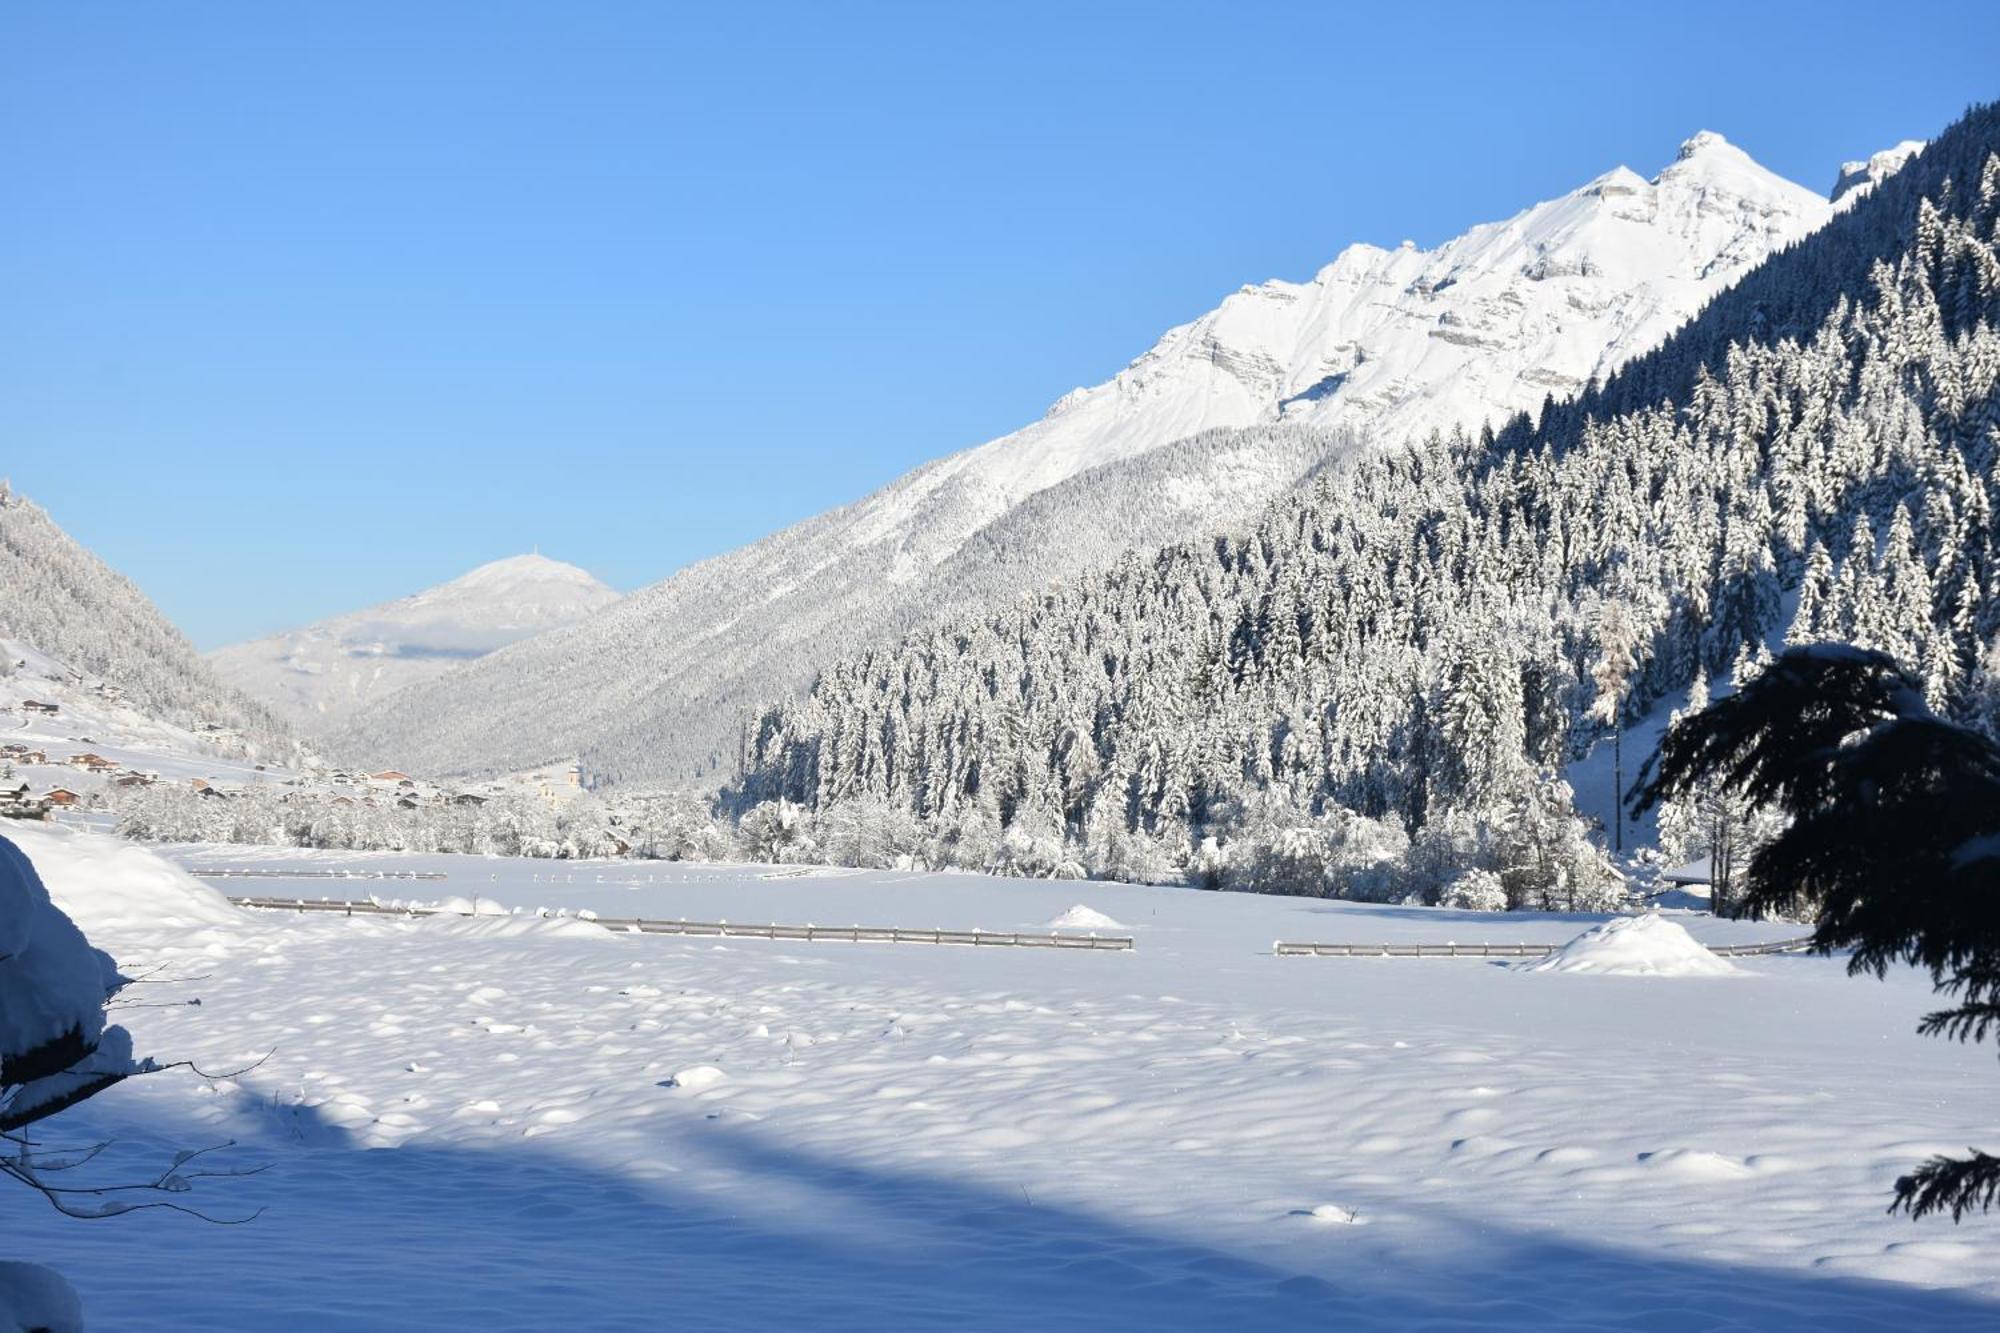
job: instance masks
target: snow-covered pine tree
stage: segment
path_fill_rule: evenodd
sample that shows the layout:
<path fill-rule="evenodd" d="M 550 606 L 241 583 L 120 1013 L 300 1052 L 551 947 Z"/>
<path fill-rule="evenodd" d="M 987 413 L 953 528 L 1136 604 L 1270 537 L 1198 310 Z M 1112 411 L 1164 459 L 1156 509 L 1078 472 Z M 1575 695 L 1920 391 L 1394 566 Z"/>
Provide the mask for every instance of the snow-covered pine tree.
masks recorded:
<path fill-rule="evenodd" d="M 1816 951 L 1852 950 L 1848 970 L 1883 975 L 1892 962 L 1922 966 L 1954 1005 L 1924 1018 L 1923 1033 L 1981 1042 L 2000 1027 L 2000 748 L 1990 737 L 1938 717 L 1926 705 L 1922 680 L 1884 653 L 1825 643 L 1790 649 L 1739 691 L 1682 721 L 1662 746 L 1659 770 L 1641 800 L 1684 799 L 1705 783 L 1723 783 L 1749 804 L 1779 808 L 1790 822 L 1750 859 L 1743 898 L 1752 909 L 1789 909 L 1802 898 L 1816 916 Z M 1894 1206 L 1916 1217 L 1948 1211 L 1955 1220 L 2000 1202 L 2000 1156 L 1975 1150 L 1967 1158 L 1934 1157 L 1897 1182 Z"/>

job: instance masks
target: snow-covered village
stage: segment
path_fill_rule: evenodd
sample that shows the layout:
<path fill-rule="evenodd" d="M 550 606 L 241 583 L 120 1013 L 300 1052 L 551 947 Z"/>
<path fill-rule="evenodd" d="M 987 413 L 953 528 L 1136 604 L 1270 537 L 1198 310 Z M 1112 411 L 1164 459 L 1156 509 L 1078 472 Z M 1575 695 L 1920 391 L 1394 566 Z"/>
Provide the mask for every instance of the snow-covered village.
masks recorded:
<path fill-rule="evenodd" d="M 0 16 L 0 606 L 0 1333 L 166 1330 L 1989 1330 L 2000 1327 L 2000 39 L 2000 10 L 1972 3 L 1474 7 L 377 4 L 26 2 Z"/>

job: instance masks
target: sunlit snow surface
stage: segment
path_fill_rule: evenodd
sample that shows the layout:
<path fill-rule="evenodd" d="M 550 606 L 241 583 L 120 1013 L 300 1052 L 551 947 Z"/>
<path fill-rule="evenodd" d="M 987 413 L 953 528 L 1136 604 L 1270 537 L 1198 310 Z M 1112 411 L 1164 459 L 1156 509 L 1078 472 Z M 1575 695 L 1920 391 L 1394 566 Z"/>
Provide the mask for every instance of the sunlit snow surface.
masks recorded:
<path fill-rule="evenodd" d="M 198 994 L 203 1005 L 125 1011 L 142 1051 L 226 1069 L 271 1052 L 255 1071 L 213 1084 L 183 1072 L 122 1086 L 56 1122 L 65 1141 L 118 1136 L 108 1170 L 135 1173 L 184 1147 L 235 1137 L 265 1175 L 204 1186 L 191 1200 L 221 1214 L 266 1208 L 254 1225 L 220 1229 L 161 1214 L 96 1225 L 61 1221 L 20 1190 L 0 1195 L 14 1257 L 55 1264 L 81 1289 L 94 1329 L 1584 1327 L 1994 1327 L 2000 1312 L 2000 1226 L 1908 1223 L 1882 1215 L 1890 1181 L 1924 1153 L 1976 1143 L 1991 1127 L 1996 1073 L 1990 1055 L 1913 1035 L 1930 998 L 1918 979 L 1849 980 L 1836 962 L 1784 956 L 1744 959 L 1727 979 L 1530 974 L 1474 960 L 1275 958 L 1272 940 L 1567 941 L 1594 920 L 1488 916 L 1101 884 L 860 873 L 762 879 L 769 869 L 177 850 L 184 863 L 446 869 L 442 885 L 257 882 L 256 893 L 403 891 L 623 915 L 1034 929 L 1078 903 L 1126 924 L 1132 953 L 698 940 L 614 934 L 575 919 L 384 920 L 218 913 L 197 884 L 146 872 L 165 927 L 112 882 L 134 864 L 28 834 L 54 894 L 124 964 L 202 980 L 150 989 L 150 1002 Z M 1687 918 L 1697 939 L 1744 941 L 1796 930 Z"/>

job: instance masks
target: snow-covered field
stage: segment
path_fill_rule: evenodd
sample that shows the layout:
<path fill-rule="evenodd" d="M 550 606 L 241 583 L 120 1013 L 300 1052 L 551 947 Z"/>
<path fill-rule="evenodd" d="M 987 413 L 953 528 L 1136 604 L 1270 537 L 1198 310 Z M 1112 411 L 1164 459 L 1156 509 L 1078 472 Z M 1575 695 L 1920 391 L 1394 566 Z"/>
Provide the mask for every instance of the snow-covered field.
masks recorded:
<path fill-rule="evenodd" d="M 580 920 L 331 918 L 236 911 L 147 854 L 92 835 L 32 829 L 19 838 L 65 906 L 124 963 L 198 981 L 133 988 L 130 999 L 203 1003 L 120 1011 L 144 1052 L 224 1070 L 270 1055 L 233 1080 L 174 1072 L 119 1087 L 52 1123 L 61 1141 L 117 1136 L 107 1171 L 128 1178 L 186 1148 L 234 1138 L 258 1177 L 205 1183 L 190 1200 L 224 1216 L 265 1209 L 253 1225 L 220 1228 L 161 1213 L 88 1224 L 58 1218 L 21 1189 L 0 1196 L 12 1257 L 54 1264 L 79 1286 L 95 1329 L 1175 1328 L 1240 1327 L 1990 1328 L 2000 1322 L 2000 1224 L 1912 1224 L 1882 1214 L 1892 1178 L 1930 1150 L 1959 1150 L 1990 1130 L 1996 1072 L 1990 1054 L 1915 1037 L 1930 995 L 1916 976 L 1852 981 L 1835 960 L 1738 958 L 1732 975 L 1638 977 L 1519 969 L 1478 961 L 1275 958 L 1272 940 L 1566 941 L 1591 923 L 1110 885 L 839 872 L 767 880 L 772 868 L 611 865 L 184 848 L 189 864 L 445 870 L 447 882 L 423 885 L 255 884 L 230 891 L 453 896 L 626 915 L 1013 929 L 1045 926 L 1079 905 L 1125 925 L 1133 953 L 697 940 L 614 934 Z M 1683 918 L 1707 942 L 1785 936 L 1793 929 Z"/>

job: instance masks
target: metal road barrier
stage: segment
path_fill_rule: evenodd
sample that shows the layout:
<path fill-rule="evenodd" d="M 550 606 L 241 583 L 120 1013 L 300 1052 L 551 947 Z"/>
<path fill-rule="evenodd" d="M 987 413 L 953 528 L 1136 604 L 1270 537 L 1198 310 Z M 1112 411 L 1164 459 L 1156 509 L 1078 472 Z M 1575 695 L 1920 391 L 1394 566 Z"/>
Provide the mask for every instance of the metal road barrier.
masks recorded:
<path fill-rule="evenodd" d="M 190 868 L 188 872 L 197 878 L 206 879 L 343 880 L 420 881 L 442 881 L 448 878 L 445 872 L 351 869 L 217 868 Z"/>
<path fill-rule="evenodd" d="M 583 920 L 613 931 L 698 937 L 749 938 L 807 942 L 897 943 L 1122 951 L 1134 950 L 1134 937 L 1086 934 L 989 932 L 978 930 L 920 929 L 889 927 L 748 924 L 636 918 L 583 917 L 542 912 L 504 915 Z M 448 912 L 433 907 L 399 906 L 368 901 L 259 897 L 230 897 L 232 904 L 253 909 L 362 915 L 413 916 L 448 915 L 471 917 L 468 913 Z"/>
<path fill-rule="evenodd" d="M 1323 943 L 1274 942 L 1273 953 L 1282 956 L 1432 958 L 1436 957 L 1507 958 L 1545 957 L 1562 949 L 1562 944 L 1515 944 Z M 1806 950 L 1812 943 L 1810 936 L 1753 944 L 1711 946 L 1709 951 L 1719 956 L 1734 957 L 1765 955 Z"/>

